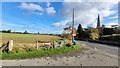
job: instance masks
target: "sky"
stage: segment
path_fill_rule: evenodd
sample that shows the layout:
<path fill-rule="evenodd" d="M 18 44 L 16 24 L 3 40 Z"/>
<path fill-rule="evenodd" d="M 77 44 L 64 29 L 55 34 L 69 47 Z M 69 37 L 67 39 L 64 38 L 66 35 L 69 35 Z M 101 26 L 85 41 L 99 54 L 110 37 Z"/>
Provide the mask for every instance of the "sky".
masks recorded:
<path fill-rule="evenodd" d="M 74 7 L 75 15 L 75 27 L 77 30 L 78 25 L 81 24 L 83 28 L 92 27 L 96 27 L 97 23 L 97 18 L 99 13 L 100 17 L 101 24 L 107 25 L 106 26 L 106 27 L 110 27 L 110 25 L 113 25 L 118 24 L 118 1 L 116 0 L 111 0 L 111 2 L 85 2 L 81 0 L 78 1 L 80 2 L 68 2 L 68 0 L 64 0 L 63 2 L 2 2 L 2 22 L 0 22 L 0 25 L 2 25 L 2 27 L 0 27 L 1 30 L 6 30 L 10 29 L 13 31 L 20 32 L 24 32 L 26 29 L 28 32 L 35 33 L 39 32 L 42 33 L 50 33 L 59 34 L 63 32 L 63 28 L 70 26 L 72 22 L 73 9 Z"/>

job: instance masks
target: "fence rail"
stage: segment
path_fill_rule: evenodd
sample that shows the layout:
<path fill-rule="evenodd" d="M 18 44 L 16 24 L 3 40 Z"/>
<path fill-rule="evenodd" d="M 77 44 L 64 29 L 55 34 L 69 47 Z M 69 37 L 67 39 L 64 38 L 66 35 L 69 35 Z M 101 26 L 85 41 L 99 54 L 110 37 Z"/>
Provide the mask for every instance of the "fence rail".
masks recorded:
<path fill-rule="evenodd" d="M 7 46 L 7 44 L 4 44 L 1 48 L 0 46 L 0 51 L 4 50 Z"/>

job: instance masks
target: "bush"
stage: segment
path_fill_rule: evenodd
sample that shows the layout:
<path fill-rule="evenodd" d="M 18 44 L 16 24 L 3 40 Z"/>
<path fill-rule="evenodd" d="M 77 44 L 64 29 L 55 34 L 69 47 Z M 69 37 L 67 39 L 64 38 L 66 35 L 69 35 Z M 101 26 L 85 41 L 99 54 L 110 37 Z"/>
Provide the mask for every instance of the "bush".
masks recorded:
<path fill-rule="evenodd" d="M 65 44 L 70 45 L 72 45 L 72 41 L 71 40 L 67 40 L 66 38 L 65 43 Z"/>
<path fill-rule="evenodd" d="M 99 35 L 96 33 L 90 33 L 90 39 L 94 40 L 99 38 Z"/>

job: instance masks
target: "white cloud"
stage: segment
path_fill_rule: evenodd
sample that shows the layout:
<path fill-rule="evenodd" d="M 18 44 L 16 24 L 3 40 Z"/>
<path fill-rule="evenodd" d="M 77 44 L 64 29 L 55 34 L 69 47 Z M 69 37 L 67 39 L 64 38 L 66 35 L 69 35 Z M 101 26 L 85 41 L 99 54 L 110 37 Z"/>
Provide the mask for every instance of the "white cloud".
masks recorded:
<path fill-rule="evenodd" d="M 47 14 L 56 13 L 56 10 L 55 12 L 54 7 L 48 7 L 50 8 L 46 8 L 46 10 Z"/>
<path fill-rule="evenodd" d="M 48 1 L 47 6 L 49 8 L 46 8 L 47 15 L 48 14 L 56 13 L 55 9 L 53 8 L 55 7 L 50 7 L 50 3 Z"/>
<path fill-rule="evenodd" d="M 54 7 L 50 7 L 51 4 L 48 2 L 47 3 L 47 8 L 44 8 L 39 5 L 33 4 L 34 3 L 27 4 L 29 3 L 22 2 L 20 6 L 17 6 L 20 8 L 30 10 L 32 14 L 33 13 L 39 15 L 43 15 L 43 13 L 42 13 L 44 10 L 45 9 L 47 13 L 47 14 L 51 14 L 56 13 L 56 9 L 55 11 Z M 41 11 L 39 12 L 35 12 L 35 10 Z M 29 12 L 29 14 L 30 14 L 30 13 Z"/>
<path fill-rule="evenodd" d="M 61 31 L 55 31 L 52 33 L 56 34 L 60 34 L 63 33 L 62 29 Z"/>
<path fill-rule="evenodd" d="M 68 0 L 64 0 L 64 2 L 111 2 L 118 3 L 118 1 L 120 1 L 120 0 Z"/>
<path fill-rule="evenodd" d="M 114 16 L 107 19 L 113 19 L 118 18 L 118 14 L 115 15 L 117 16 Z"/>
<path fill-rule="evenodd" d="M 32 28 L 32 26 L 26 26 L 22 25 L 12 24 L 2 23 L 2 26 L 8 26 L 19 27 L 30 28 Z"/>
<path fill-rule="evenodd" d="M 2 23 L 0 20 L 0 25 L 1 27 Z"/>
<path fill-rule="evenodd" d="M 117 11 L 111 10 L 110 9 L 108 10 L 109 9 L 100 11 L 100 14 L 102 18 L 105 17 L 109 16 L 113 14 L 117 13 Z"/>
<path fill-rule="evenodd" d="M 17 7 L 24 9 L 29 10 L 29 12 L 22 14 L 24 15 L 35 14 L 39 15 L 43 15 L 43 13 L 42 13 L 44 9 L 45 8 L 43 8 L 39 5 L 34 4 L 32 3 L 28 4 L 24 2 L 22 2 L 20 6 Z M 35 12 L 35 10 L 39 11 L 40 12 Z"/>
<path fill-rule="evenodd" d="M 47 7 L 50 7 L 50 3 L 48 1 L 47 3 Z"/>
<path fill-rule="evenodd" d="M 43 13 L 33 12 L 32 13 L 39 15 L 43 15 Z"/>
<path fill-rule="evenodd" d="M 113 10 L 114 7 L 113 6 L 117 4 L 117 2 L 116 4 L 113 0 L 113 2 L 64 2 L 63 5 L 63 9 L 61 9 L 58 16 L 57 17 L 65 18 L 69 20 L 72 20 L 73 12 L 73 7 L 75 10 L 75 25 L 82 24 L 83 26 L 84 27 L 85 27 L 89 24 L 97 23 L 96 20 L 98 16 L 99 13 L 100 15 L 100 17 L 101 21 L 102 21 L 104 17 L 108 17 L 109 16 L 117 13 L 117 11 Z M 84 0 L 80 0 L 82 1 Z"/>
<path fill-rule="evenodd" d="M 109 28 L 113 25 L 118 25 L 118 23 L 109 23 L 105 24 L 106 25 L 104 26 Z"/>
<path fill-rule="evenodd" d="M 11 26 L 20 27 L 24 27 L 26 26 L 14 24 L 2 24 L 4 25 Z"/>
<path fill-rule="evenodd" d="M 43 11 L 44 9 L 39 5 L 34 4 L 32 3 L 28 4 L 24 2 L 23 2 L 20 4 L 22 5 L 17 7 L 21 8 L 34 11 L 35 10 Z"/>
<path fill-rule="evenodd" d="M 118 0 L 88 0 L 88 2 L 109 2 L 118 3 Z"/>
<path fill-rule="evenodd" d="M 50 26 L 55 27 L 62 27 L 66 25 L 69 21 L 70 20 L 64 20 L 66 21 L 62 21 L 55 23 L 54 23 Z"/>
<path fill-rule="evenodd" d="M 64 0 L 64 2 L 81 2 L 81 0 Z"/>
<path fill-rule="evenodd" d="M 118 25 L 118 23 L 108 23 L 108 25 Z"/>

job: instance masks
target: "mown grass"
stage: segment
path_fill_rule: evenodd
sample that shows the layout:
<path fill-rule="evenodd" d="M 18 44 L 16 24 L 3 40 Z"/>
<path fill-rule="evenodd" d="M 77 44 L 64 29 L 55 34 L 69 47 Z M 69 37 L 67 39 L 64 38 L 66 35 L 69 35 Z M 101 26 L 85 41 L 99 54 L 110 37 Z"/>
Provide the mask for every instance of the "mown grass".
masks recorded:
<path fill-rule="evenodd" d="M 2 36 L 2 43 L 6 43 L 10 40 L 14 40 L 14 42 L 29 42 L 42 41 L 47 41 L 45 42 L 49 41 L 50 42 L 51 41 L 55 41 L 61 38 L 58 36 L 46 35 L 32 34 L 22 34 L 8 33 L 0 33 Z"/>
<path fill-rule="evenodd" d="M 79 44 L 75 44 L 77 45 L 72 45 L 69 47 L 64 46 L 62 47 L 58 47 L 54 49 L 52 48 L 42 48 L 41 50 L 35 51 L 21 52 L 17 53 L 13 53 L 9 52 L 10 53 L 5 52 L 2 52 L 2 59 L 7 59 L 20 58 L 24 58 L 37 57 L 45 56 L 57 54 L 69 52 L 80 48 L 82 46 Z"/>

